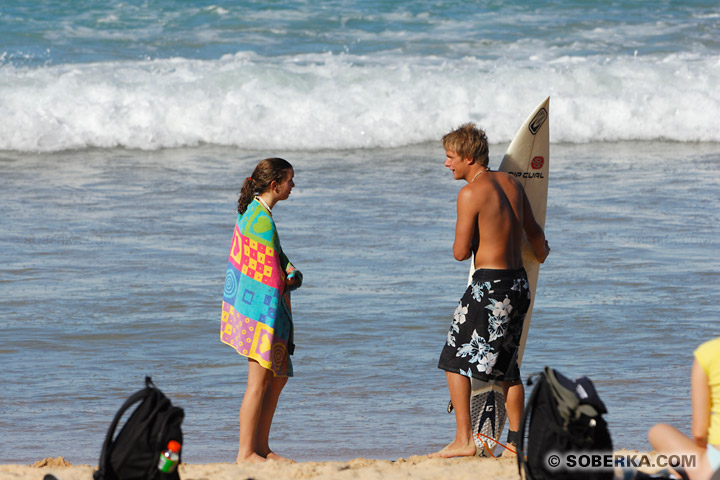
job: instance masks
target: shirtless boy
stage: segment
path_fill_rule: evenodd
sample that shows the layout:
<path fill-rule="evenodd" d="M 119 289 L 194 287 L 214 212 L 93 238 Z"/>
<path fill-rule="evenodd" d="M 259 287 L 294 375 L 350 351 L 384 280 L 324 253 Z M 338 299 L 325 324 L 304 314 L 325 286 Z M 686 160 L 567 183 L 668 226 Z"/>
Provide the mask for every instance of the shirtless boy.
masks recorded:
<path fill-rule="evenodd" d="M 503 172 L 493 172 L 488 167 L 488 146 L 485 132 L 468 123 L 445 135 L 442 140 L 446 153 L 445 166 L 452 171 L 454 179 L 469 182 L 459 192 L 457 202 L 457 218 L 453 251 L 455 260 L 464 261 L 474 253 L 475 269 L 472 279 L 456 310 L 438 366 L 445 371 L 456 418 L 456 435 L 454 441 L 431 456 L 443 457 L 472 456 L 476 453 L 470 418 L 471 377 L 486 381 L 499 381 L 504 391 L 509 424 L 508 443 L 515 445 L 524 405 L 524 393 L 517 358 L 524 319 L 530 303 L 530 293 L 521 253 L 524 230 L 538 260 L 542 264 L 550 251 L 543 230 L 536 221 L 522 185 L 512 176 Z"/>

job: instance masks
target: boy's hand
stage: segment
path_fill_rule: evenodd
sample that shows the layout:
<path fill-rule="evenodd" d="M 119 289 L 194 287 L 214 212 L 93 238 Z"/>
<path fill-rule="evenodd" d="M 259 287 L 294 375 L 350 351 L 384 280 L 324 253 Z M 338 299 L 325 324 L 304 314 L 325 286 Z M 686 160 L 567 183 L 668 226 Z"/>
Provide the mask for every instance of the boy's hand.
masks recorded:
<path fill-rule="evenodd" d="M 547 240 L 545 240 L 545 246 L 544 244 L 545 249 L 544 254 L 542 257 L 543 258 L 538 258 L 539 263 L 543 264 L 545 260 L 549 254 L 551 250 L 549 246 L 549 244 Z"/>

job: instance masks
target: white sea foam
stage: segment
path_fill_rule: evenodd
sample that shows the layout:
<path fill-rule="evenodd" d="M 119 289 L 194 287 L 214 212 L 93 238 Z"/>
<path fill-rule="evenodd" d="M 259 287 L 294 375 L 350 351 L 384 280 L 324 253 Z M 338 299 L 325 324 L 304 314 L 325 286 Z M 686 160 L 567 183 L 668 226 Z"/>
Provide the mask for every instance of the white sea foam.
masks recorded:
<path fill-rule="evenodd" d="M 552 116 L 551 141 L 574 142 L 663 139 L 684 142 L 720 142 L 717 119 L 720 114 L 720 58 L 711 56 L 673 54 L 658 59 L 632 55 L 611 58 L 566 56 L 540 53 L 524 61 L 504 62 L 473 57 L 451 60 L 428 56 L 410 57 L 392 53 L 373 57 L 325 54 L 263 57 L 253 53 L 243 52 L 210 61 L 180 59 L 32 67 L 0 66 L 0 150 L 45 151 L 119 146 L 142 149 L 155 149 L 208 143 L 254 149 L 300 149 L 393 147 L 436 140 L 449 129 L 470 119 L 485 127 L 492 141 L 509 141 L 528 113 L 544 98 L 550 95 Z"/>

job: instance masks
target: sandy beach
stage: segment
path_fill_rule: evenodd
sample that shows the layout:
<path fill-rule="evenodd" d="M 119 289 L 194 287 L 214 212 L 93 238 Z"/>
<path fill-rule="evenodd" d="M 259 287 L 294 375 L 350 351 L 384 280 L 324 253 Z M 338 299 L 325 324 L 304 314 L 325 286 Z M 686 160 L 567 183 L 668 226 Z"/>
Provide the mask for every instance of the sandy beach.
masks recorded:
<path fill-rule="evenodd" d="M 479 458 L 434 459 L 426 456 L 413 456 L 393 461 L 359 458 L 344 462 L 302 462 L 298 463 L 270 462 L 263 464 L 232 464 L 228 463 L 180 464 L 180 475 L 183 480 L 238 480 L 242 479 L 267 480 L 280 478 L 295 479 L 360 479 L 364 480 L 381 479 L 427 479 L 450 478 L 461 480 L 476 480 L 480 478 L 507 480 L 518 478 L 516 461 L 510 458 L 487 459 Z M 60 480 L 78 480 L 91 478 L 96 467 L 88 465 L 72 465 L 60 457 L 42 459 L 32 465 L 0 465 L 0 479 L 34 480 L 43 478 L 46 474 L 52 474 Z"/>
<path fill-rule="evenodd" d="M 238 480 L 251 479 L 255 480 L 294 479 L 341 480 L 348 479 L 371 480 L 379 479 L 388 480 L 411 479 L 416 480 L 450 478 L 457 480 L 491 479 L 496 480 L 515 480 L 519 478 L 515 457 L 484 458 L 478 457 L 445 459 L 431 458 L 424 455 L 416 455 L 392 461 L 362 458 L 357 458 L 349 461 L 307 462 L 290 463 L 284 462 L 267 462 L 263 464 L 233 464 L 229 463 L 181 464 L 179 472 L 182 480 Z M 60 480 L 85 480 L 90 478 L 97 467 L 89 465 L 72 465 L 61 457 L 49 457 L 29 465 L 8 464 L 0 466 L 0 480 L 37 480 L 50 473 Z M 614 453 L 618 455 L 647 455 L 651 462 L 655 462 L 655 454 L 623 449 Z M 640 470 L 651 472 L 659 469 L 643 466 Z"/>

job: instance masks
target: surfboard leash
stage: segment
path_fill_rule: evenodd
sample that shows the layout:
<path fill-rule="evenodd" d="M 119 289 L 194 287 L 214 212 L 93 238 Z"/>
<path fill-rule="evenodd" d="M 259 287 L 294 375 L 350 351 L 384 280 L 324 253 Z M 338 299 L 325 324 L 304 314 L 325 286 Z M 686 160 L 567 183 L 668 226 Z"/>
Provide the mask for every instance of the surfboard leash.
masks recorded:
<path fill-rule="evenodd" d="M 517 452 L 508 446 L 497 441 L 493 438 L 480 432 L 475 435 L 483 445 L 484 449 L 494 458 L 498 458 L 492 451 L 492 450 L 488 445 L 485 440 L 482 439 L 481 436 L 484 437 L 501 446 L 512 453 L 517 455 Z"/>

